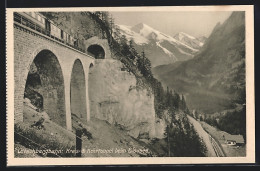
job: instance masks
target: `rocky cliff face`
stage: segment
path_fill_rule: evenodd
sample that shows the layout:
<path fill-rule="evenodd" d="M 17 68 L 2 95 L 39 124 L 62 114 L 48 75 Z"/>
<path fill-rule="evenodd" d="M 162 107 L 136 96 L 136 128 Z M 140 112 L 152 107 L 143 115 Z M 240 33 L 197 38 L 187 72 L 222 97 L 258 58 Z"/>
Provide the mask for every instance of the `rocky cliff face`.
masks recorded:
<path fill-rule="evenodd" d="M 90 68 L 89 79 L 89 90 L 90 108 L 91 116 L 99 119 L 108 121 L 109 123 L 117 126 L 125 130 L 127 130 L 130 135 L 136 138 L 141 138 L 156 137 L 160 138 L 163 136 L 164 126 L 163 122 L 155 118 L 154 101 L 154 96 L 145 89 L 141 90 L 136 88 L 136 79 L 134 75 L 126 71 L 121 62 L 116 60 L 108 59 L 104 60 L 97 60 L 93 67 Z"/>

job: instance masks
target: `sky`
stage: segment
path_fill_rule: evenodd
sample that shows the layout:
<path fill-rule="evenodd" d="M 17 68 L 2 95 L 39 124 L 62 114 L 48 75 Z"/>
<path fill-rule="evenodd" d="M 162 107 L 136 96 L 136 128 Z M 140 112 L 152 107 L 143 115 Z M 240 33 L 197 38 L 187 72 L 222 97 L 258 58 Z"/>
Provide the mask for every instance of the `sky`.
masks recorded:
<path fill-rule="evenodd" d="M 184 32 L 191 35 L 196 37 L 203 36 L 208 37 L 217 23 L 219 22 L 222 23 L 230 16 L 232 12 L 228 11 L 208 12 L 210 11 L 200 11 L 168 12 L 142 12 L 136 11 L 134 12 L 109 12 L 113 15 L 116 24 L 123 25 L 133 26 L 137 24 L 142 23 L 146 24 L 155 29 L 171 36 L 173 36 L 179 32 Z"/>

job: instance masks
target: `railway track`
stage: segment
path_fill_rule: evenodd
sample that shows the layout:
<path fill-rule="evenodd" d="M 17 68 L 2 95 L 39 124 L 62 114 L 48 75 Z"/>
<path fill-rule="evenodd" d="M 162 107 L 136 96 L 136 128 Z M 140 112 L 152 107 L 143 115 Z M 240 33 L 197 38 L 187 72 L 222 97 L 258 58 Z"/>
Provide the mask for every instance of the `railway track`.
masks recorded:
<path fill-rule="evenodd" d="M 214 138 L 213 139 L 211 135 L 209 135 L 210 140 L 213 148 L 217 157 L 225 157 L 225 155 L 221 148 L 219 146 Z"/>

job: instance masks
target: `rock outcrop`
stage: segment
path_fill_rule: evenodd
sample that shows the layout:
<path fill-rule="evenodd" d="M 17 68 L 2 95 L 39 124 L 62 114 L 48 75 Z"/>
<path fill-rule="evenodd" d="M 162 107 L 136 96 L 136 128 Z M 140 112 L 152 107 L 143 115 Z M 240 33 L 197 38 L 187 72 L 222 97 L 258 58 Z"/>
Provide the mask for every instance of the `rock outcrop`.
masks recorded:
<path fill-rule="evenodd" d="M 156 129 L 155 127 L 158 126 L 158 128 L 162 127 L 160 121 L 156 119 L 154 107 L 154 96 L 145 89 L 137 89 L 136 84 L 136 80 L 135 76 L 131 73 L 125 70 L 122 63 L 120 61 L 109 59 L 103 60 L 96 60 L 94 67 L 90 68 L 89 79 L 89 92 L 90 106 L 91 116 L 99 119 L 108 121 L 109 123 L 117 126 L 122 129 L 127 130 L 130 135 L 136 138 L 160 137 L 163 135 L 159 135 L 162 131 Z"/>

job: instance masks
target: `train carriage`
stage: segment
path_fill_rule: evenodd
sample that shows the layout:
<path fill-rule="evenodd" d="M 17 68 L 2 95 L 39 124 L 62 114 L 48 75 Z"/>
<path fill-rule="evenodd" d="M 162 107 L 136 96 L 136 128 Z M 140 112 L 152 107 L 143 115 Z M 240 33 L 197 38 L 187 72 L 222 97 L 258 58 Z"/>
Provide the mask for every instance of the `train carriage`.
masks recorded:
<path fill-rule="evenodd" d="M 59 39 L 61 39 L 61 32 L 59 28 L 53 24 L 51 22 L 51 30 L 50 34 L 55 37 Z"/>
<path fill-rule="evenodd" d="M 72 46 L 74 46 L 74 41 L 75 41 L 74 37 L 71 36 L 71 40 L 70 41 Z"/>
<path fill-rule="evenodd" d="M 56 26 L 54 22 L 48 19 L 44 16 L 41 14 L 37 12 L 15 12 L 14 15 L 14 20 L 18 22 L 46 35 L 51 37 L 57 40 L 67 44 L 77 49 L 78 49 L 78 40 L 63 30 Z"/>
<path fill-rule="evenodd" d="M 42 15 L 38 13 L 34 12 L 27 12 L 23 13 L 18 13 L 26 17 L 27 19 L 29 16 L 29 20 L 30 19 L 42 28 L 45 28 L 45 17 Z"/>

